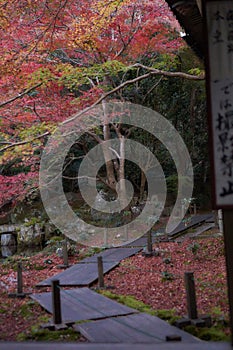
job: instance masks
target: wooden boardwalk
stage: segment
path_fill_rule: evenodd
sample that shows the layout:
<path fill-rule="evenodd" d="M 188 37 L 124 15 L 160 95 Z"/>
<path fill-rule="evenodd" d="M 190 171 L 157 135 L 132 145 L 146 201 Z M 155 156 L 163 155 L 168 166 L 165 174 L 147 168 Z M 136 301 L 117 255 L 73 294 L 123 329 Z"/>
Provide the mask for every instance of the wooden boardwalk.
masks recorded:
<path fill-rule="evenodd" d="M 84 320 L 91 320 L 112 317 L 110 316 L 126 315 L 139 312 L 136 310 L 128 307 L 118 303 L 97 293 L 93 291 L 88 288 L 76 288 L 78 289 L 66 290 L 61 290 L 61 304 L 62 322 L 66 323 L 70 323 L 79 321 Z M 53 311 L 52 304 L 52 292 L 46 292 L 44 293 L 38 293 L 30 295 L 31 298 L 39 303 L 44 308 L 50 313 L 54 312 Z"/>
<path fill-rule="evenodd" d="M 74 326 L 83 336 L 91 342 L 98 343 L 159 343 L 166 342 L 166 337 L 175 335 L 181 337 L 181 342 L 200 343 L 200 340 L 185 332 L 171 325 L 157 317 L 144 313 L 138 313 L 125 316 L 111 318 L 80 324 Z"/>
<path fill-rule="evenodd" d="M 97 263 L 88 263 L 84 264 L 77 264 L 56 275 L 41 282 L 36 285 L 36 287 L 46 287 L 51 286 L 51 281 L 55 279 L 59 280 L 61 286 L 78 286 L 80 287 L 85 286 L 89 286 L 93 283 L 98 279 L 98 268 Z M 108 272 L 118 265 L 120 262 L 112 262 L 108 263 L 104 262 L 103 267 L 104 273 Z"/>
<path fill-rule="evenodd" d="M 173 239 L 176 236 L 180 234 L 193 227 L 205 222 L 206 221 L 210 222 L 211 219 L 212 221 L 213 215 L 212 213 L 210 214 L 197 215 L 192 217 L 189 223 L 182 222 L 178 225 L 176 229 L 169 233 L 169 239 Z"/>
<path fill-rule="evenodd" d="M 170 342 L 155 344 L 123 344 L 103 344 L 83 343 L 62 343 L 52 342 L 48 343 L 42 342 L 7 342 L 1 343 L 0 341 L 0 350 L 232 350 L 232 347 L 230 343 L 216 342 L 183 343 L 177 342 Z"/>
<path fill-rule="evenodd" d="M 86 258 L 79 262 L 80 263 L 96 263 L 98 257 L 102 256 L 103 262 L 118 262 L 118 263 L 122 260 L 131 256 L 134 255 L 139 252 L 141 247 L 132 247 L 134 248 L 129 247 L 127 248 L 110 248 L 103 251 L 90 257 Z"/>
<path fill-rule="evenodd" d="M 135 254 L 141 250 L 141 248 L 112 248 L 95 255 L 89 258 L 85 259 L 62 272 L 37 284 L 37 287 L 44 287 L 51 286 L 51 281 L 54 279 L 59 279 L 61 286 L 89 286 L 93 283 L 98 279 L 98 272 L 97 257 L 102 255 L 103 259 L 103 267 L 104 273 L 108 272 L 118 265 L 122 259 L 129 257 Z"/>
<path fill-rule="evenodd" d="M 79 321 L 80 323 L 72 326 L 79 332 L 89 341 L 96 344 L 87 343 L 67 344 L 60 344 L 56 346 L 56 350 L 61 349 L 100 350 L 142 350 L 140 349 L 150 350 L 155 349 L 174 350 L 178 349 L 183 350 L 224 350 L 232 348 L 229 343 L 206 343 L 154 316 L 146 314 L 125 306 L 107 298 L 85 287 L 85 288 L 68 289 L 61 288 L 61 302 L 62 322 L 71 324 Z M 89 286 L 98 279 L 98 271 L 97 258 L 102 256 L 104 273 L 109 271 L 119 264 L 121 260 L 138 253 L 141 249 L 147 245 L 147 236 L 145 235 L 135 241 L 129 243 L 123 247 L 108 249 L 91 257 L 86 258 L 77 264 L 58 274 L 39 283 L 37 287 L 51 286 L 51 281 L 55 279 L 60 281 L 60 286 Z M 207 220 L 211 220 L 212 213 L 207 215 L 200 215 L 193 217 L 188 224 L 182 223 L 168 237 L 172 239 L 192 227 L 196 227 Z M 32 294 L 31 298 L 35 300 L 50 313 L 53 313 L 52 300 L 52 292 Z M 44 344 L 43 350 L 52 349 L 51 344 Z M 152 234 L 152 241 L 156 240 L 157 231 Z M 8 346 L 6 350 L 13 350 L 15 349 Z M 36 349 L 36 343 L 33 343 L 33 350 Z M 0 342 L 0 350 L 3 349 Z M 175 335 L 176 341 L 173 340 Z M 27 350 L 24 346 L 22 349 Z"/>
<path fill-rule="evenodd" d="M 140 247 L 142 248 L 147 246 L 147 234 L 146 234 L 141 237 L 129 243 L 124 244 L 123 246 L 126 247 Z M 158 241 L 157 232 L 152 232 L 151 238 L 152 240 L 152 244 L 156 243 Z M 160 230 L 159 232 L 161 232 Z"/>
<path fill-rule="evenodd" d="M 177 242 L 181 242 L 188 238 L 196 238 L 201 237 L 202 234 L 215 227 L 214 223 L 208 223 L 204 222 L 206 223 L 202 224 L 195 229 L 194 228 L 193 232 L 186 233 L 185 235 L 181 236 L 179 236 L 176 240 Z"/>

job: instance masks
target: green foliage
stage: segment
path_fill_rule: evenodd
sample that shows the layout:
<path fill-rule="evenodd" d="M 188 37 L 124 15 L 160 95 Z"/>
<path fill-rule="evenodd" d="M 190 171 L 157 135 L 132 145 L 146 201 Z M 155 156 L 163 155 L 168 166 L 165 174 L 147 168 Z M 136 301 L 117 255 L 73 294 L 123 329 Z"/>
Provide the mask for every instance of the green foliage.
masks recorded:
<path fill-rule="evenodd" d="M 167 272 L 169 271 L 165 271 L 161 273 L 162 277 L 162 280 L 163 282 L 168 281 L 173 281 L 175 277 L 174 277 L 173 273 Z"/>
<path fill-rule="evenodd" d="M 104 249 L 97 247 L 88 247 L 87 251 L 85 248 L 81 249 L 80 250 L 80 257 L 83 259 L 87 257 L 90 257 L 94 255 L 95 254 L 99 253 L 104 250 Z"/>
<path fill-rule="evenodd" d="M 80 337 L 80 334 L 76 331 L 70 328 L 69 328 L 65 330 L 56 331 L 52 331 L 47 329 L 41 329 L 39 325 L 35 325 L 34 327 L 33 325 L 29 331 L 20 333 L 17 337 L 17 341 L 64 341 L 69 342 L 74 341 L 78 341 Z"/>
<path fill-rule="evenodd" d="M 201 340 L 210 341 L 229 341 L 230 339 L 230 337 L 225 334 L 223 330 L 217 327 L 211 327 L 209 328 L 205 327 L 199 328 L 192 325 L 184 327 L 184 329 L 185 331 L 201 339 Z"/>
<path fill-rule="evenodd" d="M 21 305 L 20 310 L 20 316 L 24 318 L 29 318 L 33 316 L 33 307 L 35 304 L 35 302 L 33 301 L 29 301 L 26 303 Z"/>
<path fill-rule="evenodd" d="M 151 315 L 156 316 L 172 324 L 178 319 L 178 316 L 175 309 L 166 309 L 156 310 L 152 309 L 150 305 L 146 304 L 141 301 L 137 300 L 135 297 L 128 295 L 118 295 L 106 290 L 101 290 L 98 292 L 109 298 L 115 300 L 120 303 L 137 310 L 141 312 L 147 313 Z"/>
<path fill-rule="evenodd" d="M 179 317 L 175 309 L 162 309 L 160 310 L 156 310 L 156 316 L 170 323 L 170 324 L 174 324 L 177 319 L 178 321 Z"/>
<path fill-rule="evenodd" d="M 151 314 L 151 315 L 155 315 L 156 314 L 155 310 L 151 310 L 153 309 L 148 305 L 142 302 L 137 300 L 135 297 L 127 295 L 118 295 L 106 290 L 101 290 L 100 293 L 107 297 L 134 309 L 135 309 L 141 312 L 145 312 Z"/>
<path fill-rule="evenodd" d="M 204 74 L 204 71 L 202 69 L 198 68 L 193 68 L 189 70 L 188 73 L 190 74 L 199 76 Z"/>
<path fill-rule="evenodd" d="M 167 54 L 159 54 L 161 55 L 157 55 L 155 62 L 153 63 L 152 67 L 159 70 L 176 71 L 179 66 L 180 62 L 179 57 L 175 55 Z"/>
<path fill-rule="evenodd" d="M 30 217 L 30 220 L 26 219 L 25 218 L 24 226 L 27 227 L 34 226 L 35 224 L 39 224 L 43 225 L 43 222 L 41 222 L 41 219 L 37 217 Z"/>
<path fill-rule="evenodd" d="M 196 255 L 198 252 L 200 248 L 200 245 L 196 242 L 194 242 L 190 244 L 187 248 L 187 249 L 191 251 L 193 255 Z"/>
<path fill-rule="evenodd" d="M 85 89 L 85 85 L 90 85 L 90 81 L 92 80 L 96 81 L 97 78 L 99 82 L 100 81 L 104 80 L 107 76 L 111 76 L 112 78 L 119 73 L 125 72 L 129 68 L 122 63 L 118 61 L 114 60 L 110 60 L 100 64 L 95 64 L 88 67 L 73 67 L 69 65 L 60 65 L 57 67 L 57 71 L 62 74 L 59 80 L 60 83 L 68 88 L 73 92 L 79 88 Z"/>

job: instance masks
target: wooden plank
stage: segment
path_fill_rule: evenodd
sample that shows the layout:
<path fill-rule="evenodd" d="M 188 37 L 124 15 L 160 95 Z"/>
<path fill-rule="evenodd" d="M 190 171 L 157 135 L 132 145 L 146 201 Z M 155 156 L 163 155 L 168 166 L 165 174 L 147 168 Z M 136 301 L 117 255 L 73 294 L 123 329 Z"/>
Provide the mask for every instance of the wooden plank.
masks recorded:
<path fill-rule="evenodd" d="M 97 258 L 101 256 L 102 256 L 103 262 L 120 262 L 121 260 L 136 254 L 137 253 L 141 250 L 139 247 L 135 248 L 131 248 L 125 247 L 126 248 L 119 247 L 121 248 L 110 248 L 103 251 L 90 257 L 84 259 L 79 263 L 83 263 L 96 262 L 97 264 Z"/>
<path fill-rule="evenodd" d="M 61 286 L 89 286 L 98 279 L 98 266 L 96 261 L 95 263 L 81 264 L 77 264 L 54 276 L 43 281 L 35 286 L 40 287 L 51 286 L 51 281 L 54 279 L 58 279 Z M 104 273 L 108 272 L 119 264 L 119 262 L 104 262 L 103 267 Z"/>
<path fill-rule="evenodd" d="M 187 223 L 182 222 L 178 225 L 176 229 L 169 233 L 169 238 L 172 239 L 173 239 L 173 237 L 178 235 L 193 227 L 206 221 L 207 220 L 209 220 L 212 215 L 213 214 L 206 214 L 202 215 L 192 216 L 190 222 L 186 224 Z"/>
<path fill-rule="evenodd" d="M 61 295 L 61 308 L 62 320 L 64 323 L 69 322 L 74 322 L 82 320 L 90 320 L 114 316 L 131 314 L 132 313 L 137 313 L 138 311 L 118 303 L 93 291 L 88 288 L 82 288 L 67 290 L 61 290 L 60 297 Z M 45 309 L 50 313 L 52 313 L 52 292 L 46 292 L 44 293 L 38 293 L 30 295 L 31 298 L 36 301 Z"/>
<path fill-rule="evenodd" d="M 137 344 L 104 344 L 82 343 L 75 343 L 51 342 L 47 343 L 43 342 L 0 342 L 0 349 L 3 350 L 67 350 L 126 350 L 188 350 L 232 350 L 230 343 L 220 342 L 206 342 L 192 343 L 172 342 L 156 344 Z"/>
<path fill-rule="evenodd" d="M 147 246 L 147 235 L 143 235 L 143 236 L 131 242 L 124 245 L 124 247 L 143 247 Z M 158 236 L 157 238 L 156 233 L 152 233 L 152 242 L 153 244 L 157 242 Z"/>
<path fill-rule="evenodd" d="M 199 342 L 199 340 L 191 335 L 175 327 L 170 325 L 166 322 L 155 316 L 143 313 L 135 314 L 102 320 L 95 321 L 82 324 L 74 325 L 75 329 L 79 331 L 86 338 L 91 342 L 98 343 L 160 343 L 166 341 L 166 336 L 173 335 L 179 335 L 182 337 L 182 341 L 191 342 Z"/>
<path fill-rule="evenodd" d="M 193 232 L 189 232 L 187 233 L 183 236 L 178 237 L 176 240 L 177 242 L 181 242 L 188 238 L 195 238 L 199 236 L 203 233 L 209 230 L 214 227 L 215 227 L 214 223 L 206 223 L 204 224 L 203 224 L 195 230 Z"/>

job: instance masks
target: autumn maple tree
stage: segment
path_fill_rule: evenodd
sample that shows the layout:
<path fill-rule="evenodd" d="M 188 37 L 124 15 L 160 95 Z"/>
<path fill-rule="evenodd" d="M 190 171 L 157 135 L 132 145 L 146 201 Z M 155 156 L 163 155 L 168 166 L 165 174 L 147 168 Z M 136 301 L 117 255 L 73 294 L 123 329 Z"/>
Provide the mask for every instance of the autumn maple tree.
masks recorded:
<path fill-rule="evenodd" d="M 10 207 L 38 189 L 38 173 L 41 154 L 48 138 L 54 131 L 58 125 L 75 113 L 110 98 L 122 101 L 130 100 L 124 92 L 130 86 L 138 86 L 142 80 L 153 78 L 156 85 L 161 76 L 178 76 L 189 79 L 200 79 L 204 77 L 177 71 L 177 52 L 185 45 L 179 34 L 179 26 L 163 0 L 124 1 L 102 0 L 69 0 L 52 0 L 36 1 L 24 0 L 7 2 L 0 0 L 0 28 L 1 42 L 0 89 L 1 93 L 0 152 L 1 165 L 0 182 L 0 207 L 5 210 L 9 203 Z M 112 130 L 120 137 L 122 133 L 121 125 L 107 125 L 97 134 L 88 135 L 97 143 L 110 137 Z M 116 169 L 110 161 L 106 166 L 106 174 L 105 184 L 114 190 L 116 182 Z M 163 70 L 158 57 L 165 57 L 167 70 Z M 85 147 L 84 142 L 80 147 Z"/>

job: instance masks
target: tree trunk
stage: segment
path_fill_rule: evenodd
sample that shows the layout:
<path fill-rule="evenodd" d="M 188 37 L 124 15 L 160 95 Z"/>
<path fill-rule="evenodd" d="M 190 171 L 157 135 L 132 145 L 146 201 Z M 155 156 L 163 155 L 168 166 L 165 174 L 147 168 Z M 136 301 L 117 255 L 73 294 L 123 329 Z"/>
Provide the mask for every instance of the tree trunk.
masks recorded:
<path fill-rule="evenodd" d="M 124 136 L 121 135 L 121 137 L 119 137 L 120 145 L 120 155 L 119 164 L 120 162 L 119 169 L 119 181 L 121 181 L 120 184 L 120 190 L 122 201 L 122 203 L 121 203 L 124 208 L 126 208 L 127 204 L 126 189 L 125 182 L 120 180 L 124 180 L 125 178 L 125 140 Z"/>
<path fill-rule="evenodd" d="M 139 202 L 142 202 L 144 198 L 144 193 L 146 181 L 146 177 L 144 172 L 145 171 L 141 170 L 141 178 L 140 189 L 140 193 Z"/>
<path fill-rule="evenodd" d="M 111 158 L 112 151 L 108 148 L 110 147 L 105 147 L 103 144 L 103 152 L 105 160 L 106 165 L 106 169 L 107 183 L 109 187 L 113 190 L 117 189 L 116 188 L 116 177 L 115 177 L 113 161 L 111 160 L 107 160 Z M 104 141 L 107 141 L 111 139 L 109 122 L 108 118 L 105 112 L 105 106 L 104 102 L 102 102 L 104 113 L 104 120 L 103 133 Z"/>

